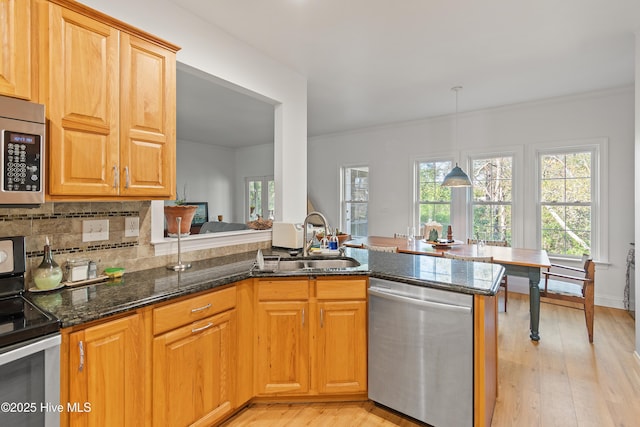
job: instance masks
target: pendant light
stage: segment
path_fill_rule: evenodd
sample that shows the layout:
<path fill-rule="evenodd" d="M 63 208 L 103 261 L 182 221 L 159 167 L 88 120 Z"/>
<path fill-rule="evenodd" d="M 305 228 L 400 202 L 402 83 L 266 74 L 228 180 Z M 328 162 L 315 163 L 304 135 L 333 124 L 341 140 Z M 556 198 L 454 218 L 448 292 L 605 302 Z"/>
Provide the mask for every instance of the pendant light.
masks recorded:
<path fill-rule="evenodd" d="M 444 180 L 441 185 L 447 187 L 468 187 L 473 186 L 468 176 L 456 163 L 456 166 L 452 169 L 450 173 L 446 175 Z M 458 139 L 458 91 L 462 89 L 462 86 L 456 86 L 450 89 L 455 92 L 455 104 L 456 108 L 455 113 L 455 141 L 457 145 Z"/>

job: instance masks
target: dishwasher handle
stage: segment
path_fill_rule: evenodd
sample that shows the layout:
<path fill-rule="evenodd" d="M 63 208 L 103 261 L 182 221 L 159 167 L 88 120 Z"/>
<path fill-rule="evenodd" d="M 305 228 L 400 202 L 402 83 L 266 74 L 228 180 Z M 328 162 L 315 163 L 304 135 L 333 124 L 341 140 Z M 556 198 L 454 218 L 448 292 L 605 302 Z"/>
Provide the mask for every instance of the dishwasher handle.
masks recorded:
<path fill-rule="evenodd" d="M 427 308 L 432 308 L 463 313 L 472 313 L 472 307 L 466 306 L 455 305 L 431 301 L 422 300 L 398 295 L 380 291 L 373 288 L 369 288 L 368 291 L 370 295 L 394 301 L 403 302 Z"/>

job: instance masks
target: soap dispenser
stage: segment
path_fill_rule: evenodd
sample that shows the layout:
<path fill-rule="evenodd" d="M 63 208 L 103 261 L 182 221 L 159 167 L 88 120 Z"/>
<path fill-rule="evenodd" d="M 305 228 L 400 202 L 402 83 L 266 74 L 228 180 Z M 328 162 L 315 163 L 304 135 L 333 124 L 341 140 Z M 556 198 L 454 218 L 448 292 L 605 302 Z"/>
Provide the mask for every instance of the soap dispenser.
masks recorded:
<path fill-rule="evenodd" d="M 53 259 L 48 237 L 46 237 L 45 242 L 43 259 L 41 263 L 34 272 L 34 281 L 37 288 L 41 290 L 49 290 L 58 287 L 62 279 L 63 274 L 60 266 Z"/>

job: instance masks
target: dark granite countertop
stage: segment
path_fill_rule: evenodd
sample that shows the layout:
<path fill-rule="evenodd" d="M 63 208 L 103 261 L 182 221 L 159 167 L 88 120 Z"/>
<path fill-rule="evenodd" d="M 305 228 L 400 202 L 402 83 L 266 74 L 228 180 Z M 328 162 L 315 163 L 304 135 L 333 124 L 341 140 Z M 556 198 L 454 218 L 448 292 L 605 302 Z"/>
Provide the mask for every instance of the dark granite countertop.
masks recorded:
<path fill-rule="evenodd" d="M 68 327 L 164 301 L 177 297 L 219 287 L 251 277 L 272 277 L 302 275 L 308 276 L 329 275 L 363 275 L 458 292 L 473 294 L 495 295 L 505 268 L 495 264 L 470 263 L 438 257 L 368 251 L 363 249 L 347 248 L 345 255 L 359 261 L 361 266 L 323 271 L 275 273 L 263 273 L 251 270 L 257 253 L 251 252 L 192 262 L 192 268 L 183 272 L 174 272 L 163 267 L 126 273 L 120 282 L 107 282 L 91 285 L 64 289 L 43 293 L 27 293 L 28 297 L 40 307 L 48 311 L 60 319 L 63 327 Z M 289 257 L 286 253 L 277 254 Z"/>

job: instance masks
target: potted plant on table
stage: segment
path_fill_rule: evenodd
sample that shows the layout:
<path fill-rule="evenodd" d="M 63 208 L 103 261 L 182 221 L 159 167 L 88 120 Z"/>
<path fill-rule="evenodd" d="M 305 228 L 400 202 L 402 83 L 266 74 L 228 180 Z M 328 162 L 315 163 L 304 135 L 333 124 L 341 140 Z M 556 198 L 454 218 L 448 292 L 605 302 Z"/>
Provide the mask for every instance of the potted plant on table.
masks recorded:
<path fill-rule="evenodd" d="M 197 206 L 186 204 L 186 184 L 185 184 L 182 198 L 179 196 L 174 205 L 164 206 L 164 211 L 167 228 L 167 234 L 172 237 L 178 236 L 178 224 L 176 218 L 180 217 L 181 219 L 179 234 L 182 235 L 189 235 L 190 233 L 191 224 L 196 212 Z"/>

